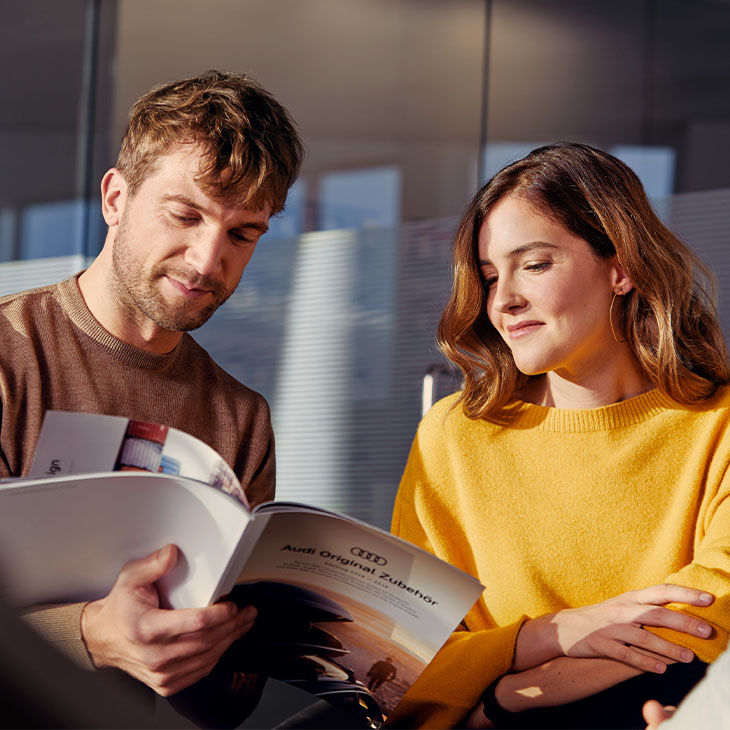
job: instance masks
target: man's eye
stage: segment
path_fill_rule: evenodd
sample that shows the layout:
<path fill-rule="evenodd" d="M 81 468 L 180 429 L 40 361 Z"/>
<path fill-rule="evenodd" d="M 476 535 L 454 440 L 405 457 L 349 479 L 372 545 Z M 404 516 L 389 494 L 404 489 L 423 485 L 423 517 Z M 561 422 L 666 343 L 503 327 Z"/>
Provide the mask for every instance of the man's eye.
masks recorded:
<path fill-rule="evenodd" d="M 547 269 L 551 266 L 552 262 L 536 262 L 525 265 L 525 269 L 531 271 L 543 271 Z"/>
<path fill-rule="evenodd" d="M 182 223 L 187 224 L 191 224 L 197 220 L 197 216 L 190 216 L 183 214 L 171 212 L 171 216 Z"/>
<path fill-rule="evenodd" d="M 256 242 L 255 240 L 243 234 L 232 231 L 230 234 L 231 238 L 238 244 L 252 244 Z"/>

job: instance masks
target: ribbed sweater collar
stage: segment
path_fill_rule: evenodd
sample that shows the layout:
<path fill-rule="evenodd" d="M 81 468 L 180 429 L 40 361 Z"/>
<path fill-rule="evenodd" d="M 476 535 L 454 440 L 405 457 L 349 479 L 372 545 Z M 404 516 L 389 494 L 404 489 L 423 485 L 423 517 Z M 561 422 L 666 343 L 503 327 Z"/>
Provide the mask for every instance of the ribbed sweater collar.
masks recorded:
<path fill-rule="evenodd" d="M 592 409 L 568 409 L 540 406 L 516 400 L 504 410 L 510 421 L 510 426 L 520 428 L 536 428 L 542 430 L 557 432 L 587 432 L 608 430 L 637 424 L 668 410 L 686 410 L 686 406 L 681 406 L 657 389 L 653 389 L 647 392 L 617 403 Z"/>
<path fill-rule="evenodd" d="M 105 329 L 96 319 L 88 308 L 81 294 L 78 284 L 78 278 L 81 272 L 57 284 L 56 292 L 56 300 L 73 323 L 96 343 L 112 352 L 117 359 L 131 366 L 152 370 L 162 370 L 171 365 L 178 358 L 183 346 L 184 336 L 171 352 L 163 354 L 154 353 L 137 348 L 119 339 Z"/>

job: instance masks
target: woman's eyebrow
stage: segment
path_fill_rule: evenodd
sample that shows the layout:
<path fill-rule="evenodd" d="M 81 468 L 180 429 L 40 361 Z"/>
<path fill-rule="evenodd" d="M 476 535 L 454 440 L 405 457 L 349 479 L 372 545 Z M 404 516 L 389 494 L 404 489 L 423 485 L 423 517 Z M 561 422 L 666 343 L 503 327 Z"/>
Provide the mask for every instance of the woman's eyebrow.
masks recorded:
<path fill-rule="evenodd" d="M 514 258 L 530 251 L 540 249 L 558 249 L 559 247 L 553 243 L 542 241 L 533 241 L 521 245 L 513 249 L 506 254 L 507 257 Z M 478 262 L 479 266 L 487 266 L 492 265 L 492 262 L 487 259 L 480 259 Z"/>

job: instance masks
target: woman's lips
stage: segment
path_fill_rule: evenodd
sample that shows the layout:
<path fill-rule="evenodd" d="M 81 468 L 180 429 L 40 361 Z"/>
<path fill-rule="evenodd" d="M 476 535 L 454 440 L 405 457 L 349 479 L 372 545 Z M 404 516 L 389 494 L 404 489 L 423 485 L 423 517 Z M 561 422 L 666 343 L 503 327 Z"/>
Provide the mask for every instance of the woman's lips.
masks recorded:
<path fill-rule="evenodd" d="M 507 328 L 508 334 L 510 339 L 517 339 L 527 335 L 533 332 L 543 325 L 544 323 L 537 321 L 525 321 L 516 324 L 508 325 Z"/>

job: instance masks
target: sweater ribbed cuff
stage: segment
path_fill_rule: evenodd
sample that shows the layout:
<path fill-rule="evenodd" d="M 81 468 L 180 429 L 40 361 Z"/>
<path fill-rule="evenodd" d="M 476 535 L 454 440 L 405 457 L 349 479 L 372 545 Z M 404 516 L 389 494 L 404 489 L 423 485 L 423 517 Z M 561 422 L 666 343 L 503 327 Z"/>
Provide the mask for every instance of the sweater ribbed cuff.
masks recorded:
<path fill-rule="evenodd" d="M 27 625 L 42 636 L 47 642 L 67 656 L 82 668 L 89 670 L 95 669 L 82 638 L 80 624 L 81 614 L 86 604 L 82 603 L 38 605 L 24 611 L 22 618 Z"/>

